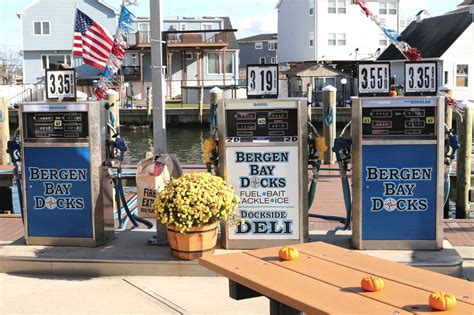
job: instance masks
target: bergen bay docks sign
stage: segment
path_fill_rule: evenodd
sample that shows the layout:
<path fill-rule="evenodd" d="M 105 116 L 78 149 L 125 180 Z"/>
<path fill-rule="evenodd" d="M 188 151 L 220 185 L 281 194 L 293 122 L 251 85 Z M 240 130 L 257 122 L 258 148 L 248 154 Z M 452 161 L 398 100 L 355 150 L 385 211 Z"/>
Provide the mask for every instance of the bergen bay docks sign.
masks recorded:
<path fill-rule="evenodd" d="M 237 194 L 241 200 L 238 211 L 240 216 L 244 219 L 244 223 L 232 228 L 229 239 L 300 239 L 299 224 L 299 205 L 298 146 L 282 146 L 280 147 L 231 147 L 227 148 L 226 157 L 228 181 L 235 189 Z"/>

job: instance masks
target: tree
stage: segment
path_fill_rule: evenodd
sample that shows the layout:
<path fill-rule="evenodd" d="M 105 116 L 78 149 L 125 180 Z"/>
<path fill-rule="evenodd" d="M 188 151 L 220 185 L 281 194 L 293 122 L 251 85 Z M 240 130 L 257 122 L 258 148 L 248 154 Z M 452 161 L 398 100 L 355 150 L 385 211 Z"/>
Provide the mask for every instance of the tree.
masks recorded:
<path fill-rule="evenodd" d="M 20 75 L 22 62 L 20 55 L 17 51 L 7 50 L 9 49 L 0 50 L 0 84 L 6 85 L 13 84 L 15 80 L 19 73 Z"/>

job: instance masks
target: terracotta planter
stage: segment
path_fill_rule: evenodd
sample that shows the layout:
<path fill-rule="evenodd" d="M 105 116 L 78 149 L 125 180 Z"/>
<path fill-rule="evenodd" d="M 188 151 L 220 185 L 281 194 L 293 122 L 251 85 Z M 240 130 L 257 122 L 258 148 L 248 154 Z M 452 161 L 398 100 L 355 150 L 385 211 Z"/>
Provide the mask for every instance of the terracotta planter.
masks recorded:
<path fill-rule="evenodd" d="M 168 240 L 173 256 L 181 259 L 190 260 L 197 259 L 201 257 L 209 256 L 213 254 L 217 243 L 218 222 L 200 227 L 192 227 L 190 231 L 182 233 L 172 225 L 167 225 L 167 232 Z"/>

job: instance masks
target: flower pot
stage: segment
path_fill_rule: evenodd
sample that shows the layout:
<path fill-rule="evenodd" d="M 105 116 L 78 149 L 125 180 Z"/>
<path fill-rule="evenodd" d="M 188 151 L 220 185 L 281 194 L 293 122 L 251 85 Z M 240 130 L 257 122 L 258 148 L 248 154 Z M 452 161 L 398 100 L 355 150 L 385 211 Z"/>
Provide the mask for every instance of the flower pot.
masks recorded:
<path fill-rule="evenodd" d="M 189 231 L 182 233 L 173 225 L 167 225 L 167 232 L 168 240 L 173 256 L 175 257 L 187 260 L 197 259 L 201 257 L 209 256 L 213 254 L 217 243 L 218 223 L 209 224 L 201 227 L 192 227 Z"/>

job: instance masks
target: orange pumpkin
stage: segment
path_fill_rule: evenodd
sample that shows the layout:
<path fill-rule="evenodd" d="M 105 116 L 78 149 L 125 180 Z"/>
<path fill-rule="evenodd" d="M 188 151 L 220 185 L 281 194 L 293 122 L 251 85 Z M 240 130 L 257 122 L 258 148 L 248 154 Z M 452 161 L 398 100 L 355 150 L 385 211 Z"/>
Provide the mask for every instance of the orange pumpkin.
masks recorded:
<path fill-rule="evenodd" d="M 368 277 L 364 277 L 361 281 L 361 286 L 364 290 L 365 291 L 373 292 L 381 290 L 384 288 L 384 282 L 381 278 L 374 276 L 370 276 Z"/>
<path fill-rule="evenodd" d="M 299 252 L 297 248 L 289 246 L 285 247 L 280 248 L 278 255 L 279 255 L 280 259 L 287 261 L 297 259 L 299 255 Z"/>
<path fill-rule="evenodd" d="M 442 310 L 442 311 L 451 309 L 451 308 L 455 307 L 456 303 L 456 298 L 454 295 L 446 293 L 440 292 L 434 292 L 430 294 L 429 299 L 429 303 L 432 308 L 436 310 Z"/>
<path fill-rule="evenodd" d="M 390 97 L 394 97 L 398 95 L 396 90 L 390 90 L 389 95 Z"/>

